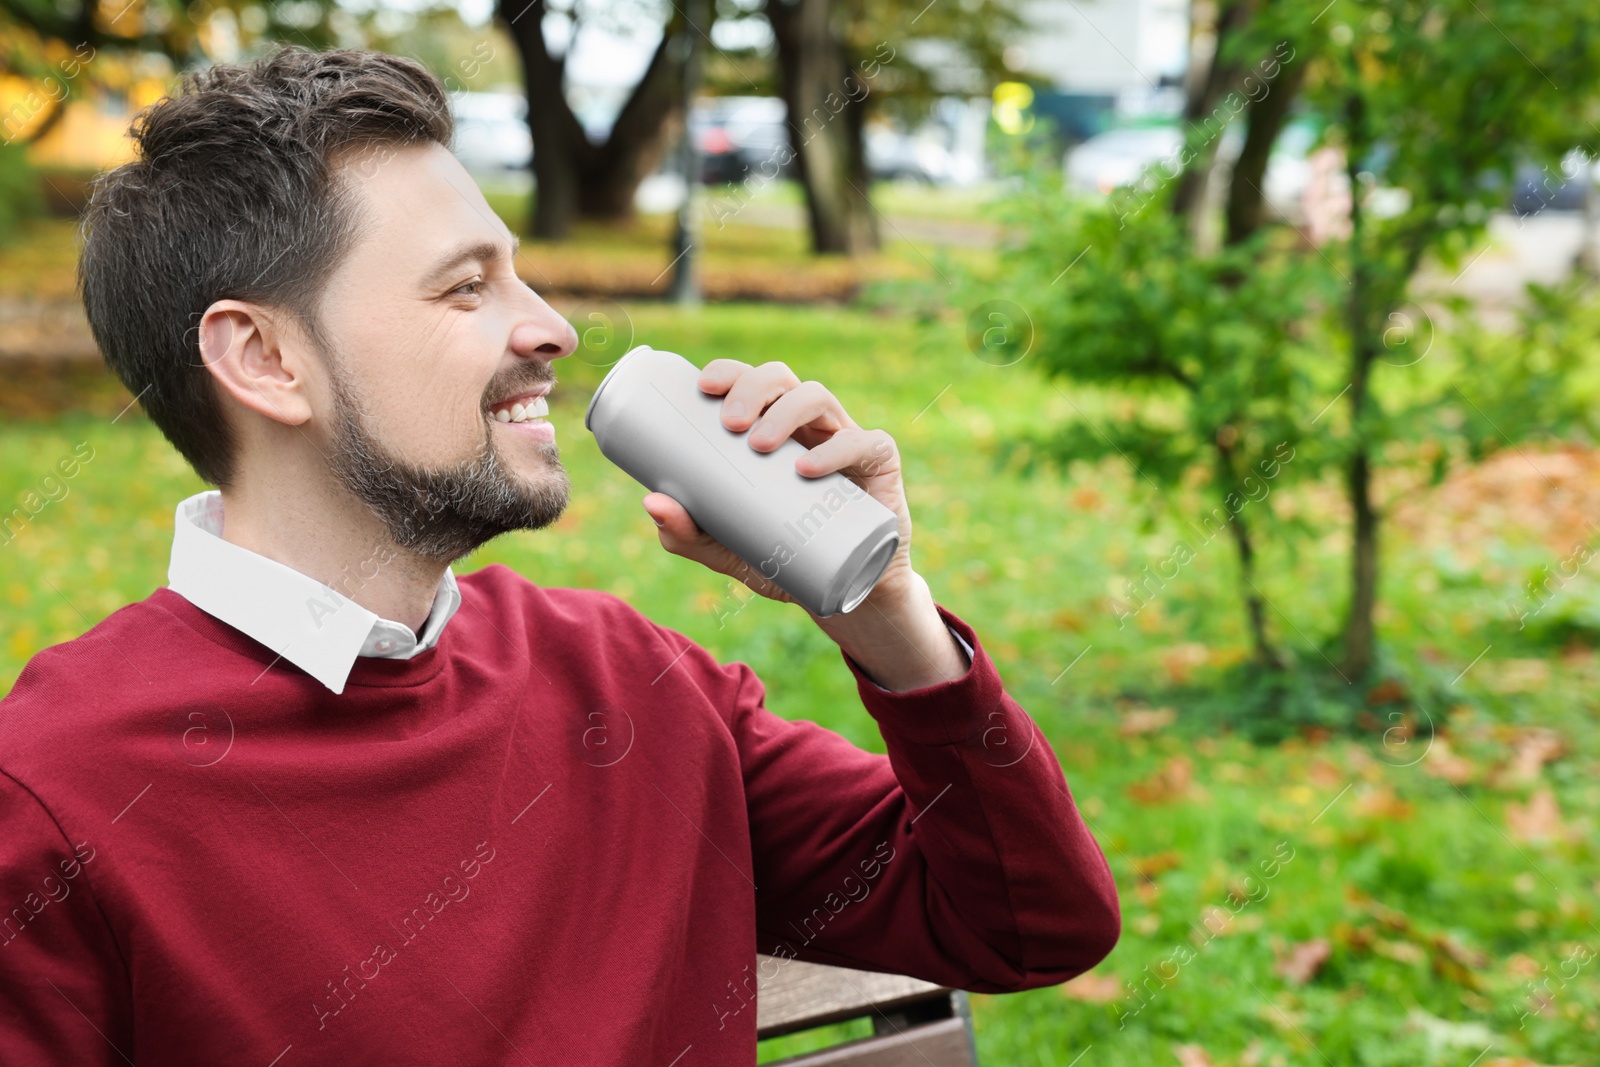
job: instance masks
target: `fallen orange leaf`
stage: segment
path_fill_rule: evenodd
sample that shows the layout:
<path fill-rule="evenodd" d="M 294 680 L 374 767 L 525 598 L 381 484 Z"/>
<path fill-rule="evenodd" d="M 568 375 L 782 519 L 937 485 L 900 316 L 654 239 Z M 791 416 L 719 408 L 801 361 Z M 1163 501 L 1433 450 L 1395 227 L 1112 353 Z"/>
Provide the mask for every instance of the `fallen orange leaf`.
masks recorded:
<path fill-rule="evenodd" d="M 1507 803 L 1505 815 L 1507 824 L 1513 838 L 1525 841 L 1539 841 L 1561 836 L 1565 829 L 1558 805 L 1552 791 L 1548 788 L 1543 788 L 1535 792 L 1525 805 L 1514 802 Z"/>
<path fill-rule="evenodd" d="M 1134 857 L 1131 862 L 1135 870 L 1141 877 L 1152 880 L 1161 874 L 1181 866 L 1183 861 L 1182 854 L 1171 849 L 1142 857 Z"/>
<path fill-rule="evenodd" d="M 1181 1067 L 1213 1067 L 1213 1062 L 1208 1053 L 1202 1046 L 1193 1044 L 1175 1045 L 1173 1051 Z"/>
<path fill-rule="evenodd" d="M 1176 719 L 1176 711 L 1168 706 L 1159 708 L 1137 708 L 1122 714 L 1119 726 L 1119 733 L 1125 737 L 1135 736 L 1159 731 L 1173 724 Z"/>
<path fill-rule="evenodd" d="M 1473 761 L 1452 751 L 1447 740 L 1435 735 L 1420 768 L 1426 773 L 1456 785 L 1463 785 L 1475 780 L 1478 774 L 1478 767 Z"/>
<path fill-rule="evenodd" d="M 1172 682 L 1178 685 L 1186 683 L 1195 668 L 1205 664 L 1210 656 L 1206 646 L 1198 643 L 1186 643 L 1163 649 L 1160 654 L 1162 664 Z"/>
<path fill-rule="evenodd" d="M 1398 798 L 1392 789 L 1385 785 L 1362 793 L 1354 802 L 1353 807 L 1358 813 L 1370 817 L 1397 821 L 1409 818 L 1414 814 L 1414 808 L 1410 803 Z"/>
<path fill-rule="evenodd" d="M 1123 994 L 1122 982 L 1114 975 L 1098 973 L 1091 971 L 1080 975 L 1061 986 L 1061 994 L 1071 999 L 1092 1003 L 1107 1003 L 1120 999 Z"/>
<path fill-rule="evenodd" d="M 1368 703 L 1375 706 L 1390 703 L 1401 703 L 1406 701 L 1409 696 L 1407 689 L 1397 681 L 1389 679 L 1381 682 L 1370 691 L 1367 697 Z"/>
<path fill-rule="evenodd" d="M 1319 938 L 1293 945 L 1285 958 L 1280 960 L 1276 968 L 1277 973 L 1293 984 L 1304 984 L 1314 978 L 1331 954 L 1331 946 L 1327 940 Z"/>
<path fill-rule="evenodd" d="M 1540 777 L 1544 765 L 1554 761 L 1566 753 L 1565 740 L 1553 730 L 1539 726 L 1518 731 L 1516 739 L 1513 743 L 1513 755 L 1501 779 L 1508 783 L 1531 783 Z"/>
<path fill-rule="evenodd" d="M 1349 781 L 1350 775 L 1344 770 L 1326 758 L 1317 757 L 1311 763 L 1307 771 L 1307 778 L 1311 783 L 1320 787 L 1337 789 L 1342 787 Z"/>
<path fill-rule="evenodd" d="M 1181 799 L 1190 793 L 1192 785 L 1192 763 L 1186 756 L 1176 756 L 1171 759 L 1159 770 L 1148 779 L 1130 784 L 1127 788 L 1128 793 L 1138 802 L 1149 805 L 1157 805 Z"/>

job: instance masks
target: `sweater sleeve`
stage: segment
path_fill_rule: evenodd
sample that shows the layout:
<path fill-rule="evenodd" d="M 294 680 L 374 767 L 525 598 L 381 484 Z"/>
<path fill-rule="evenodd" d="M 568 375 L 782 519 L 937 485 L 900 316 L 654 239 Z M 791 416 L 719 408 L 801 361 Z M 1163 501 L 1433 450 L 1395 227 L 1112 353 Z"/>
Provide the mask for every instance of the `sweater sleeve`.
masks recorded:
<path fill-rule="evenodd" d="M 787 721 L 764 708 L 765 686 L 744 662 L 716 666 L 742 765 L 753 853 L 759 951 L 779 957 L 907 975 L 974 992 L 1012 992 L 1065 982 L 1108 955 L 1120 935 L 1120 908 L 1109 866 L 1078 812 L 1052 748 L 1026 712 L 1005 692 L 996 668 L 968 624 L 936 603 L 940 616 L 974 653 L 964 676 L 900 694 L 881 689 L 841 650 L 865 708 L 879 725 L 888 755 L 871 754 L 812 721 Z M 677 652 L 688 639 L 664 630 Z"/>
<path fill-rule="evenodd" d="M 0 905 L 8 909 L 0 919 L 0 1063 L 28 1067 L 62 1064 L 109 1065 L 133 1061 L 131 994 L 126 969 L 106 920 L 88 885 L 95 852 L 92 842 L 69 843 L 54 819 L 33 794 L 9 775 L 0 772 Z"/>

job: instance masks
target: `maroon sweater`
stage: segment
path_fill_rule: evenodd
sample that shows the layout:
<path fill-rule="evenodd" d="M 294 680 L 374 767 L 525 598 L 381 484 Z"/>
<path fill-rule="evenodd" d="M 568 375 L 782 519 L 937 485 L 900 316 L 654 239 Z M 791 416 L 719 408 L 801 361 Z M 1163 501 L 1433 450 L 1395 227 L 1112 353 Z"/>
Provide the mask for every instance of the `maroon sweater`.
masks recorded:
<path fill-rule="evenodd" d="M 719 664 L 706 650 L 606 592 L 536 586 L 500 564 L 459 579 L 464 603 L 436 647 L 409 660 L 359 659 L 341 696 L 165 587 L 30 661 L 0 711 L 0 1063 L 37 1064 L 454 1064 L 753 1065 L 757 953 L 906 974 L 973 991 L 1008 992 L 1063 982 L 1104 958 L 1120 934 L 1118 899 L 1104 858 L 1077 811 L 1052 749 L 1003 683 L 971 627 L 938 607 L 976 652 L 963 678 L 902 694 L 883 692 L 845 655 L 863 705 L 879 725 L 889 755 L 871 755 L 810 721 L 786 721 L 763 708 L 764 685 L 746 663 Z"/>

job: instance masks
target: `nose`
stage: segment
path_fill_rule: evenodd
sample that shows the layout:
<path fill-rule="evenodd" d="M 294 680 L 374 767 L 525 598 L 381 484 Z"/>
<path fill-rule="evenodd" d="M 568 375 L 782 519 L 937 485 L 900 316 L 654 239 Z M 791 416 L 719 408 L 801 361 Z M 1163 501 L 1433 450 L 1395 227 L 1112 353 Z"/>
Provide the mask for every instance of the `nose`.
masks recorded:
<path fill-rule="evenodd" d="M 569 322 L 552 308 L 530 287 L 524 283 L 530 302 L 530 310 L 514 330 L 511 341 L 512 347 L 520 356 L 546 356 L 550 362 L 570 355 L 575 352 L 579 342 L 577 332 Z"/>

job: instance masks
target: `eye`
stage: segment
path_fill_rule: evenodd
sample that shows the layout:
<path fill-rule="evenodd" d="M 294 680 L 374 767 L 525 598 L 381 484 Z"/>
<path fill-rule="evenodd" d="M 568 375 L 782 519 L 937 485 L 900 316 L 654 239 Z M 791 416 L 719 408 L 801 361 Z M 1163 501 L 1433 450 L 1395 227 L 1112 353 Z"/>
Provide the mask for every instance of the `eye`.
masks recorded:
<path fill-rule="evenodd" d="M 473 296 L 481 295 L 479 290 L 486 284 L 481 278 L 464 284 L 451 291 L 453 293 L 462 293 L 469 289 L 474 291 L 465 294 Z"/>

